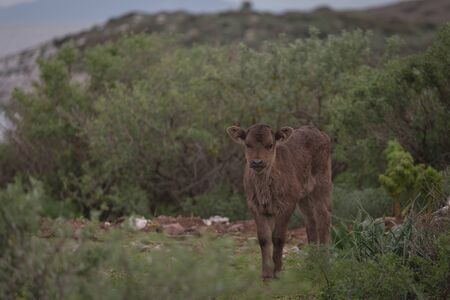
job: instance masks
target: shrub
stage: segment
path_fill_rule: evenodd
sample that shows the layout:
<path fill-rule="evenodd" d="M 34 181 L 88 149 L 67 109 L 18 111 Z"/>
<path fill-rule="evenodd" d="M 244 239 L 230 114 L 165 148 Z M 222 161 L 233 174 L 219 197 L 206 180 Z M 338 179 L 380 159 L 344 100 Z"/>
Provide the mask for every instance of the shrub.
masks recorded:
<path fill-rule="evenodd" d="M 416 276 L 420 281 L 420 285 L 423 290 L 423 294 L 430 299 L 443 299 L 447 298 L 450 292 L 449 288 L 450 274 L 450 229 L 444 234 L 442 234 L 433 240 L 433 244 L 435 251 L 435 255 L 432 260 L 421 257 L 414 257 L 411 264 L 417 273 Z"/>
<path fill-rule="evenodd" d="M 444 28 L 434 46 L 419 58 L 374 60 L 371 48 L 371 34 L 358 30 L 322 38 L 312 29 L 308 38 L 291 42 L 282 39 L 265 43 L 261 48 L 195 46 L 182 48 L 179 40 L 159 35 L 134 35 L 90 49 L 81 58 L 73 48 L 66 47 L 54 58 L 40 62 L 41 80 L 36 83 L 32 92 L 16 91 L 12 102 L 3 107 L 14 128 L 6 134 L 6 143 L 1 150 L 0 165 L 6 174 L 2 180 L 8 181 L 17 176 L 33 176 L 43 182 L 45 191 L 56 201 L 68 201 L 75 210 L 74 214 L 89 217 L 92 211 L 100 211 L 102 218 L 113 218 L 119 215 L 135 213 L 148 215 L 160 211 L 182 211 L 183 201 L 229 186 L 233 191 L 242 192 L 242 152 L 226 137 L 225 128 L 234 123 L 245 127 L 257 122 L 265 122 L 274 126 L 314 124 L 331 132 L 337 145 L 334 157 L 336 174 L 344 172 L 341 182 L 363 188 L 377 185 L 376 177 L 384 167 L 380 149 L 395 136 L 417 160 L 438 167 L 445 166 L 446 139 L 447 127 L 445 81 L 448 72 L 436 61 L 444 58 L 448 31 Z M 75 71 L 86 72 L 82 83 L 73 81 Z M 402 117 L 415 116 L 411 123 Z M 423 105 L 429 98 L 431 105 Z"/>
<path fill-rule="evenodd" d="M 84 229 L 76 229 L 68 222 L 61 220 L 54 222 L 46 221 L 39 216 L 42 191 L 37 182 L 27 193 L 18 182 L 0 193 L 0 287 L 3 299 L 15 299 L 19 298 L 32 299 L 121 299 L 131 297 L 135 299 L 201 299 L 223 297 L 228 298 L 242 291 L 252 285 L 247 272 L 242 272 L 237 277 L 233 270 L 234 259 L 225 252 L 233 245 L 229 240 L 216 241 L 213 245 L 207 237 L 198 242 L 198 247 L 177 246 L 176 243 L 167 243 L 162 250 L 152 249 L 148 253 L 148 247 L 140 242 L 131 242 L 128 235 L 119 229 L 103 232 L 98 229 L 98 223 L 86 224 Z"/>
<path fill-rule="evenodd" d="M 385 170 L 383 151 L 390 140 L 396 139 L 411 154 L 415 161 L 426 164 L 438 169 L 444 169 L 449 163 L 449 157 L 446 153 L 450 145 L 450 140 L 441 138 L 448 135 L 449 126 L 447 121 L 450 117 L 448 83 L 450 77 L 448 56 L 450 44 L 450 25 L 446 24 L 440 31 L 433 45 L 424 53 L 404 58 L 391 59 L 380 67 L 365 67 L 348 80 L 349 85 L 343 94 L 336 95 L 329 105 L 334 108 L 330 112 L 331 119 L 329 128 L 339 139 L 334 155 L 335 159 L 346 168 L 354 184 L 360 187 L 377 184 L 377 176 Z"/>
<path fill-rule="evenodd" d="M 396 141 L 390 141 L 385 151 L 388 164 L 385 174 L 379 176 L 379 180 L 384 188 L 394 200 L 394 215 L 399 218 L 401 214 L 401 206 L 405 207 L 403 214 L 414 205 L 421 209 L 427 209 L 431 211 L 439 208 L 443 201 L 441 200 L 442 194 L 443 178 L 441 174 L 432 167 L 421 164 L 415 166 L 412 156 L 402 148 L 400 144 Z"/>
<path fill-rule="evenodd" d="M 323 290 L 321 294 L 321 299 L 398 299 L 405 298 L 414 293 L 413 286 L 413 271 L 403 265 L 401 259 L 397 256 L 389 254 L 379 257 L 378 259 L 364 262 L 357 262 L 351 259 L 339 259 L 333 266 L 330 272 L 330 282 Z"/>
<path fill-rule="evenodd" d="M 353 220 L 357 218 L 360 211 L 362 210 L 374 218 L 390 215 L 392 206 L 392 201 L 382 188 L 368 188 L 360 190 L 342 185 L 335 185 L 333 189 L 332 199 L 333 207 L 333 215 L 339 220 Z"/>
<path fill-rule="evenodd" d="M 155 57 L 146 62 L 132 67 L 139 68 L 130 79 L 123 79 L 112 71 L 121 68 L 123 62 L 134 60 L 133 53 L 147 52 L 146 47 L 158 46 L 158 38 L 140 36 L 126 39 L 118 43 L 94 49 L 89 60 L 89 70 L 103 70 L 103 58 L 113 55 L 117 60 L 111 59 L 106 71 L 99 72 L 99 78 L 114 78 L 95 104 L 95 117 L 87 124 L 86 135 L 89 140 L 91 158 L 96 162 L 96 185 L 106 195 L 111 192 L 103 187 L 117 184 L 134 185 L 146 193 L 149 208 L 152 213 L 170 207 L 174 210 L 182 209 L 184 201 L 215 191 L 224 185 L 240 192 L 242 188 L 242 155 L 237 147 L 230 142 L 225 132 L 226 127 L 236 122 L 245 126 L 255 122 L 265 121 L 277 126 L 289 123 L 299 124 L 327 122 L 326 103 L 339 89 L 345 73 L 356 72 L 367 59 L 369 54 L 368 35 L 359 31 L 321 40 L 315 35 L 308 39 L 288 44 L 282 41 L 268 43 L 258 51 L 243 46 L 238 49 L 197 46 L 187 49 L 168 49 L 157 47 Z M 136 47 L 146 46 L 140 50 L 125 51 L 129 46 Z M 342 55 L 339 60 L 333 53 L 337 48 Z M 192 202 L 207 202 L 204 198 Z"/>
<path fill-rule="evenodd" d="M 188 213 L 205 218 L 216 215 L 227 217 L 232 221 L 239 220 L 245 220 L 250 218 L 246 200 L 238 193 L 234 192 L 230 189 L 225 187 L 220 187 L 209 193 L 189 198 L 182 204 L 184 213 Z"/>
<path fill-rule="evenodd" d="M 82 172 L 82 165 L 86 161 L 87 151 L 87 144 L 82 132 L 84 121 L 89 116 L 92 107 L 91 102 L 84 88 L 71 80 L 73 65 L 78 53 L 72 48 L 68 47 L 62 49 L 54 58 L 39 61 L 41 82 L 33 86 L 33 92 L 15 90 L 12 101 L 1 105 L 11 125 L 5 136 L 6 140 L 2 147 L 7 156 L 0 159 L 2 166 L 11 173 L 8 179 L 10 181 L 16 176 L 26 177 L 31 176 L 39 179 L 44 185 L 44 189 L 55 199 L 64 199 L 78 187 L 64 185 L 67 178 L 80 176 Z"/>
<path fill-rule="evenodd" d="M 346 249 L 351 251 L 351 255 L 359 261 L 373 260 L 380 256 L 388 254 L 396 254 L 404 260 L 408 259 L 414 243 L 413 237 L 417 233 L 417 229 L 411 220 L 406 220 L 404 224 L 387 230 L 384 219 L 373 219 L 369 216 L 362 220 L 361 215 L 358 219 L 352 223 L 351 230 L 347 229 L 347 226 L 340 224 L 333 230 L 334 245 L 341 249 Z"/>
<path fill-rule="evenodd" d="M 383 220 L 376 220 L 362 215 L 349 226 L 343 223 L 338 224 L 333 230 L 333 244 L 340 258 L 336 263 L 343 262 L 349 264 L 342 268 L 342 272 L 352 269 L 349 273 L 349 281 L 339 274 L 338 280 L 344 285 L 337 288 L 335 281 L 327 285 L 326 291 L 336 293 L 351 291 L 352 284 L 365 284 L 370 283 L 371 287 L 364 288 L 375 292 L 372 297 L 377 298 L 377 294 L 387 297 L 397 298 L 401 295 L 410 297 L 438 299 L 445 298 L 448 291 L 448 281 L 450 277 L 450 272 L 448 268 L 448 260 L 450 225 L 450 216 L 439 217 L 426 215 L 413 215 L 406 219 L 403 224 L 395 226 L 390 229 L 386 228 Z M 380 278 L 373 274 L 364 279 L 363 271 L 358 271 L 359 268 L 373 269 L 376 265 L 381 268 L 376 271 L 385 274 L 378 284 L 373 282 L 374 278 Z M 377 290 L 381 285 L 382 289 Z"/>

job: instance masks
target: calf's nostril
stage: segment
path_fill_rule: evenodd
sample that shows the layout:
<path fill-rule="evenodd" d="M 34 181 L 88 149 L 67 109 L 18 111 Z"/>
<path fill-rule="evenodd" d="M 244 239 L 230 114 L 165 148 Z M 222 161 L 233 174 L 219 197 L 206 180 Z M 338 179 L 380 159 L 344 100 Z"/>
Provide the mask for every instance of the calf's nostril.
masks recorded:
<path fill-rule="evenodd" d="M 261 160 L 252 160 L 250 164 L 252 168 L 253 167 L 259 167 L 263 166 L 263 161 Z"/>

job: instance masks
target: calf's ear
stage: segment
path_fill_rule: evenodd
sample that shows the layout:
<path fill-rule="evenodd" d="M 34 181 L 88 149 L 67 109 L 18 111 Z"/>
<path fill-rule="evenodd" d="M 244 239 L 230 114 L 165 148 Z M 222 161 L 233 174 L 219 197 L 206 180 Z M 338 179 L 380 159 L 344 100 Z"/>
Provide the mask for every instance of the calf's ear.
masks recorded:
<path fill-rule="evenodd" d="M 283 127 L 275 133 L 275 137 L 276 141 L 281 142 L 287 141 L 289 137 L 290 137 L 294 130 L 293 128 L 286 126 L 287 127 Z"/>
<path fill-rule="evenodd" d="M 246 137 L 246 131 L 241 128 L 236 126 L 232 126 L 228 128 L 227 127 L 227 132 L 233 140 L 237 143 L 242 144 L 244 141 Z"/>

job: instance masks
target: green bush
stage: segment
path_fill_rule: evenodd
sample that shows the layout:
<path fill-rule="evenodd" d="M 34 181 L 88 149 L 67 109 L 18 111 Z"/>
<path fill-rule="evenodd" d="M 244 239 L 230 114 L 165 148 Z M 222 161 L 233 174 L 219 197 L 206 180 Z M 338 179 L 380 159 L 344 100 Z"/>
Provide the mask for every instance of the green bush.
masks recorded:
<path fill-rule="evenodd" d="M 355 296 L 345 293 L 352 292 L 361 293 L 365 290 L 375 299 L 388 297 L 394 299 L 401 297 L 406 297 L 434 299 L 443 299 L 448 291 L 448 281 L 450 274 L 448 263 L 450 228 L 450 221 L 449 216 L 440 217 L 425 215 L 412 215 L 401 224 L 388 229 L 384 220 L 374 220 L 369 216 L 361 214 L 350 226 L 343 223 L 337 224 L 333 230 L 333 244 L 341 259 L 337 259 L 335 266 L 343 273 L 336 278 L 337 282 L 330 280 L 326 286 L 325 292 L 335 295 L 342 293 L 345 297 L 356 298 L 361 298 L 362 294 Z M 352 290 L 355 285 L 361 285 L 361 289 Z M 337 267 L 341 262 L 345 262 L 343 267 Z M 369 274 L 371 270 L 380 273 Z M 380 274 L 386 274 L 380 279 Z M 379 284 L 373 280 L 380 280 Z"/>
<path fill-rule="evenodd" d="M 383 187 L 392 198 L 395 204 L 394 211 L 395 216 L 399 217 L 401 213 L 405 214 L 409 210 L 413 208 L 426 209 L 432 211 L 440 208 L 443 203 L 442 198 L 443 178 L 440 172 L 431 167 L 421 164 L 415 165 L 412 156 L 402 148 L 400 144 L 396 141 L 390 141 L 385 151 L 388 164 L 385 174 L 380 175 L 379 179 Z M 404 207 L 403 211 L 400 210 L 402 205 Z"/>
<path fill-rule="evenodd" d="M 49 229 L 41 226 L 45 220 L 40 218 L 43 211 L 42 206 L 47 200 L 40 183 L 33 181 L 30 188 L 26 188 L 19 182 L 10 185 L 4 190 L 0 190 L 0 288 L 3 299 L 62 299 L 72 296 L 93 278 L 88 276 L 95 270 L 104 251 L 94 251 L 86 249 L 75 251 L 76 245 L 66 238 L 71 236 L 72 229 L 59 222 L 51 231 L 55 233 L 53 239 L 49 240 L 37 237 L 48 234 L 44 231 Z"/>
<path fill-rule="evenodd" d="M 238 193 L 234 192 L 228 188 L 224 187 L 220 187 L 209 193 L 189 198 L 182 204 L 183 210 L 186 213 L 192 214 L 199 217 L 206 218 L 217 215 L 227 217 L 232 221 L 239 220 L 245 220 L 250 218 L 250 215 L 245 198 Z"/>
<path fill-rule="evenodd" d="M 413 274 L 412 270 L 403 265 L 400 258 L 394 255 L 389 255 L 381 256 L 376 261 L 356 262 L 351 259 L 343 259 L 338 261 L 334 264 L 330 274 L 330 283 L 322 290 L 321 298 L 326 299 L 403 299 L 414 293 L 413 286 Z"/>
<path fill-rule="evenodd" d="M 421 257 L 415 257 L 412 261 L 411 265 L 417 272 L 417 278 L 420 278 L 420 286 L 423 290 L 423 294 L 430 299 L 444 299 L 448 296 L 449 290 L 450 270 L 449 266 L 450 262 L 450 231 L 446 231 L 448 233 L 438 236 L 433 242 L 436 250 L 435 255 L 432 260 Z"/>
<path fill-rule="evenodd" d="M 38 226 L 39 216 L 41 209 L 40 205 L 42 200 L 42 188 L 37 183 L 30 193 L 24 192 L 23 186 L 18 182 L 14 184 L 8 185 L 5 190 L 0 190 L 0 212 L 1 216 L 0 221 L 0 231 L 1 237 L 0 242 L 1 244 L 0 251 L 4 251 L 13 246 L 20 245 L 26 239 L 24 235 L 35 232 Z"/>
<path fill-rule="evenodd" d="M 389 140 L 397 138 L 417 160 L 441 169 L 446 163 L 447 140 L 442 138 L 448 133 L 445 83 L 448 73 L 439 60 L 446 62 L 448 28 L 444 27 L 436 42 L 426 53 L 404 59 L 392 58 L 387 54 L 380 60 L 371 49 L 372 34 L 358 30 L 320 38 L 318 32 L 311 30 L 309 38 L 291 42 L 281 39 L 264 43 L 260 48 L 199 46 L 183 47 L 178 39 L 155 35 L 135 35 L 86 50 L 81 57 L 73 48 L 65 47 L 56 57 L 40 62 L 41 79 L 31 92 L 15 91 L 14 101 L 2 106 L 14 129 L 6 133 L 6 143 L 0 150 L 0 166 L 6 171 L 1 180 L 10 181 L 16 176 L 32 176 L 43 182 L 46 193 L 57 201 L 67 201 L 75 210 L 73 214 L 89 217 L 92 211 L 100 212 L 103 219 L 133 213 L 149 215 L 163 211 L 181 211 L 185 200 L 195 198 L 228 185 L 233 191 L 242 191 L 243 154 L 229 139 L 224 131 L 227 126 L 237 123 L 245 127 L 257 122 L 266 122 L 273 126 L 314 124 L 330 133 L 336 143 L 334 155 L 336 182 L 362 188 L 378 186 L 377 177 L 385 168 L 381 151 Z M 82 83 L 73 79 L 74 71 L 85 72 Z"/>
<path fill-rule="evenodd" d="M 330 104 L 332 108 L 329 130 L 339 138 L 334 154 L 335 159 L 345 167 L 347 174 L 346 179 L 359 186 L 377 185 L 378 175 L 384 172 L 385 162 L 383 151 L 390 140 L 396 139 L 412 156 L 414 160 L 431 166 L 439 170 L 445 168 L 449 163 L 449 157 L 446 150 L 450 147 L 450 140 L 441 137 L 448 136 L 450 128 L 447 121 L 450 117 L 448 83 L 450 76 L 449 67 L 450 25 L 446 24 L 439 32 L 437 38 L 431 47 L 424 53 L 408 57 L 390 59 L 381 66 L 365 67 L 348 81 L 348 86 L 344 93 L 336 95 Z"/>
<path fill-rule="evenodd" d="M 277 126 L 290 123 L 301 124 L 327 122 L 326 102 L 338 92 L 345 74 L 356 71 L 369 59 L 369 35 L 357 31 L 321 40 L 314 34 L 311 38 L 290 43 L 282 42 L 268 42 L 262 49 L 257 51 L 243 46 L 238 49 L 197 46 L 187 49 L 169 49 L 160 54 L 158 58 L 133 67 L 144 69 L 136 71 L 131 80 L 116 78 L 95 104 L 95 117 L 87 124 L 86 131 L 93 160 L 97 162 L 100 176 L 96 176 L 98 186 L 109 186 L 111 181 L 135 185 L 146 192 L 150 210 L 154 212 L 166 207 L 180 209 L 186 199 L 191 199 L 218 189 L 224 185 L 240 192 L 243 164 L 241 150 L 229 141 L 224 129 L 231 124 L 238 123 L 246 126 L 256 122 L 267 122 Z M 126 61 L 132 60 L 135 52 L 125 51 L 131 42 L 133 47 L 140 47 L 159 39 L 150 37 L 138 37 L 146 41 L 135 44 L 135 37 L 106 47 L 94 49 L 89 61 L 90 69 L 97 70 L 96 64 L 102 65 L 102 58 L 114 53 L 117 57 L 118 68 Z M 107 70 L 116 70 L 116 60 L 111 60 Z M 342 55 L 338 60 L 334 54 L 337 48 Z"/>
<path fill-rule="evenodd" d="M 84 121 L 89 116 L 91 109 L 91 101 L 85 92 L 85 88 L 71 80 L 73 65 L 78 53 L 72 48 L 68 47 L 62 49 L 54 58 L 39 61 L 41 75 L 39 84 L 35 84 L 32 94 L 17 89 L 13 94 L 13 100 L 1 106 L 11 124 L 11 128 L 6 134 L 6 142 L 1 146 L 8 156 L 0 156 L 0 165 L 11 173 L 9 177 L 10 182 L 16 175 L 24 178 L 31 176 L 43 182 L 45 191 L 55 199 L 62 200 L 79 188 L 65 184 L 68 178 L 81 176 L 83 164 L 86 160 L 88 144 L 82 134 Z"/>
<path fill-rule="evenodd" d="M 3 299 L 122 299 L 131 297 L 135 299 L 207 299 L 221 297 L 227 298 L 252 285 L 247 272 L 243 272 L 238 276 L 232 272 L 233 258 L 224 252 L 233 245 L 229 240 L 213 243 L 206 238 L 198 242 L 199 247 L 189 248 L 170 243 L 161 250 L 149 249 L 145 244 L 149 236 L 137 243 L 130 241 L 128 235 L 116 228 L 108 232 L 99 231 L 97 223 L 87 224 L 84 229 L 75 229 L 71 223 L 63 221 L 50 222 L 40 218 L 42 195 L 41 187 L 36 182 L 30 192 L 25 192 L 20 184 L 11 185 L 5 190 L 0 192 L 0 287 Z"/>
<path fill-rule="evenodd" d="M 247 206 L 247 202 L 241 194 L 234 192 L 228 188 L 224 187 L 220 187 L 209 193 L 186 199 L 182 205 L 184 213 L 191 214 L 204 218 L 207 218 L 218 215 L 219 216 L 228 217 L 231 221 L 242 220 L 246 220 L 251 217 Z"/>
<path fill-rule="evenodd" d="M 392 209 L 392 202 L 386 192 L 381 188 L 368 188 L 360 190 L 341 185 L 335 185 L 333 189 L 332 199 L 333 207 L 333 215 L 339 220 L 354 220 L 358 215 L 361 209 L 374 218 L 391 215 Z"/>
<path fill-rule="evenodd" d="M 384 219 L 374 219 L 369 216 L 363 219 L 361 213 L 358 218 L 351 224 L 351 230 L 343 223 L 338 224 L 333 230 L 333 238 L 335 247 L 351 251 L 351 255 L 359 261 L 376 260 L 377 257 L 388 254 L 396 254 L 404 260 L 408 259 L 416 241 L 412 238 L 418 233 L 417 228 L 410 219 L 406 220 L 402 225 L 392 227 L 392 229 L 387 229 Z"/>
<path fill-rule="evenodd" d="M 131 189 L 142 192 L 138 197 L 139 207 L 154 212 L 163 207 L 180 208 L 184 199 L 205 193 L 223 184 L 230 185 L 237 189 L 240 184 L 242 158 L 224 133 L 225 127 L 237 122 L 247 126 L 256 121 L 265 121 L 277 126 L 290 122 L 298 124 L 327 122 L 326 103 L 339 89 L 344 73 L 355 71 L 369 59 L 369 35 L 359 31 L 321 40 L 314 31 L 311 38 L 290 43 L 282 41 L 269 42 L 257 52 L 244 46 L 238 49 L 201 46 L 186 48 L 180 47 L 178 41 L 168 37 L 138 35 L 128 37 L 88 50 L 84 59 L 77 59 L 77 52 L 68 47 L 52 60 L 40 62 L 42 83 L 36 85 L 32 93 L 16 92 L 13 104 L 5 106 L 6 114 L 14 123 L 15 133 L 10 132 L 9 141 L 17 160 L 16 172 L 30 174 L 41 179 L 54 198 L 69 198 L 80 213 L 88 216 L 91 209 L 100 210 L 118 205 L 115 195 L 118 190 Z M 70 77 L 78 60 L 77 68 L 87 72 L 86 82 L 82 85 L 72 82 Z M 136 205 L 123 204 L 110 214 L 131 213 L 136 209 Z"/>

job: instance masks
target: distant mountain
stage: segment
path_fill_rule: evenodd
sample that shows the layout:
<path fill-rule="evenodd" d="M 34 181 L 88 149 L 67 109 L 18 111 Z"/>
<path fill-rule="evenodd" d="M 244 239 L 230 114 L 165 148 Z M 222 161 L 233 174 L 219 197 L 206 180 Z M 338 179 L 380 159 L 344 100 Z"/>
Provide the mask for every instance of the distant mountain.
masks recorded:
<path fill-rule="evenodd" d="M 450 0 L 426 0 L 424 1 L 402 1 L 402 2 L 390 5 L 368 9 L 367 12 L 375 16 L 380 16 L 384 18 L 399 19 L 408 22 L 418 22 L 423 21 L 431 24 L 436 23 L 450 22 Z"/>
<path fill-rule="evenodd" d="M 238 5 L 224 0 L 165 0 L 161 1 L 149 0 L 46 0 L 37 0 L 36 2 L 24 3 L 0 9 L 0 23 L 22 23 L 26 22 L 31 23 L 90 22 L 101 22 L 113 16 L 117 16 L 125 13 L 131 10 L 137 11 L 152 12 L 182 10 L 193 13 L 216 12 L 235 8 Z"/>

